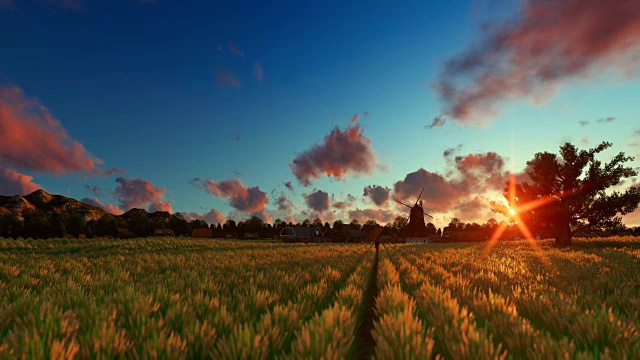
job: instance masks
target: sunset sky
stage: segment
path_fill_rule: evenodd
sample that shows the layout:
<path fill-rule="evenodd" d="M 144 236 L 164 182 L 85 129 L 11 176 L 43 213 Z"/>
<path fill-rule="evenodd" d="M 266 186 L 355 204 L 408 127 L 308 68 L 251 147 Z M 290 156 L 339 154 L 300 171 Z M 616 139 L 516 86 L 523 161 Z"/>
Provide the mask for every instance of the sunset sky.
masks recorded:
<path fill-rule="evenodd" d="M 0 195 L 22 195 L 39 188 L 95 204 L 117 214 L 134 207 L 185 213 L 187 218 L 201 218 L 211 223 L 245 219 L 255 214 L 270 222 L 277 218 L 288 221 L 374 219 L 383 225 L 409 209 L 398 207 L 391 197 L 413 201 L 424 186 L 425 211 L 434 215 L 437 227 L 445 226 L 454 216 L 468 222 L 502 217 L 491 212 L 487 201 L 499 199 L 509 172 L 520 173 L 537 151 L 556 152 L 566 140 L 584 149 L 608 140 L 614 145 L 600 157 L 604 161 L 621 151 L 637 158 L 631 165 L 640 168 L 640 1 L 619 0 L 511 1 L 504 0 L 395 2 L 233 2 L 149 0 L 0 0 Z M 640 225 L 639 211 L 625 219 L 627 225 Z M 637 179 L 628 179 L 619 189 L 636 185 Z"/>

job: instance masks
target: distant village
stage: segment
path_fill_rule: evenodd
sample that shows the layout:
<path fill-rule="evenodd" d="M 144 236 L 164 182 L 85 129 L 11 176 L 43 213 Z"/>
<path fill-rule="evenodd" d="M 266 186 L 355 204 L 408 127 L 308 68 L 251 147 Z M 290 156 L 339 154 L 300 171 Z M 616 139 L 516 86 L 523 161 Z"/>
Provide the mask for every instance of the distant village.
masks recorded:
<path fill-rule="evenodd" d="M 409 217 L 398 216 L 392 223 L 382 225 L 371 219 L 361 224 L 355 219 L 348 223 L 337 220 L 332 223 L 322 222 L 319 218 L 312 221 L 308 219 L 296 224 L 277 219 L 272 223 L 266 223 L 256 215 L 239 222 L 229 219 L 223 224 L 210 224 L 200 219 L 186 220 L 180 212 L 172 214 L 162 211 L 149 213 L 143 209 L 132 209 L 118 216 L 108 213 L 102 209 L 64 196 L 48 194 L 41 189 L 25 196 L 0 196 L 0 237 L 44 239 L 51 238 L 127 238 L 171 236 L 200 238 L 253 240 L 257 239 L 278 240 L 285 242 L 322 242 L 353 243 L 374 241 L 400 243 L 467 242 L 488 241 L 502 223 L 492 218 L 484 224 L 464 223 L 455 217 L 445 228 L 438 228 L 431 222 L 425 223 L 423 216 L 430 216 L 423 212 L 421 202 L 416 201 L 415 205 L 406 205 L 412 209 Z M 577 237 L 640 236 L 640 227 L 631 230 L 623 226 L 618 229 L 598 232 L 578 233 Z M 508 224 L 499 240 L 516 240 L 524 238 L 516 224 Z M 550 238 L 549 234 L 533 232 L 536 239 Z"/>

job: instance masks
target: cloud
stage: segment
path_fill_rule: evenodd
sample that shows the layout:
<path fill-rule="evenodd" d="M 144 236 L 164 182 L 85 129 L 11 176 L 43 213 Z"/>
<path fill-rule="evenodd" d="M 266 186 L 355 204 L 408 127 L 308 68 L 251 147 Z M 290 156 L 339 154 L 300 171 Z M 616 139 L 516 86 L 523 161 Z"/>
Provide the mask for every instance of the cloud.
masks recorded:
<path fill-rule="evenodd" d="M 97 197 L 92 197 L 94 198 L 82 198 L 81 202 L 98 207 L 99 207 L 111 214 L 116 215 L 120 215 L 124 213 L 122 209 L 115 205 L 102 203 Z"/>
<path fill-rule="evenodd" d="M 85 188 L 97 195 L 100 195 L 101 193 L 101 188 L 96 185 L 94 186 L 93 187 L 87 184 L 86 186 L 85 184 Z"/>
<path fill-rule="evenodd" d="M 312 180 L 320 178 L 323 174 L 329 177 L 333 176 L 340 179 L 350 173 L 371 173 L 376 163 L 376 157 L 372 147 L 370 138 L 363 134 L 362 127 L 358 124 L 356 118 L 356 122 L 352 122 L 344 131 L 336 127 L 326 136 L 320 144 L 316 144 L 310 149 L 300 154 L 290 163 L 290 167 L 299 182 L 305 186 L 309 186 Z"/>
<path fill-rule="evenodd" d="M 636 39 L 640 36 L 640 1 L 569 0 L 559 1 L 532 0 L 521 2 L 522 6 L 515 18 L 502 26 L 485 32 L 477 45 L 447 61 L 434 87 L 445 104 L 445 114 L 462 123 L 473 125 L 481 124 L 498 113 L 498 105 L 506 100 L 529 99 L 536 103 L 548 100 L 559 83 L 565 80 L 577 78 L 583 79 L 600 74 L 607 69 L 618 69 L 627 74 L 637 63 L 639 44 Z"/>
<path fill-rule="evenodd" d="M 238 56 L 242 58 L 244 58 L 244 52 L 236 47 L 230 40 L 227 44 L 228 46 L 229 51 L 233 54 Z"/>
<path fill-rule="evenodd" d="M 276 203 L 278 207 L 278 210 L 288 213 L 292 210 L 293 206 L 293 205 L 292 201 L 287 198 L 284 193 L 280 193 L 282 194 L 276 199 Z"/>
<path fill-rule="evenodd" d="M 204 214 L 195 212 L 183 212 L 181 213 L 185 220 L 190 221 L 196 220 L 196 219 L 205 221 L 209 224 L 224 224 L 226 221 L 226 217 L 222 213 L 215 209 L 211 209 L 210 211 Z"/>
<path fill-rule="evenodd" d="M 424 205 L 425 211 L 446 212 L 460 199 L 468 193 L 458 185 L 448 180 L 440 174 L 430 172 L 422 168 L 414 172 L 407 174 L 403 180 L 397 181 L 394 185 L 394 192 L 396 196 L 402 199 L 407 199 L 414 202 L 422 189 L 425 189 L 422 199 L 425 201 Z"/>
<path fill-rule="evenodd" d="M 255 61 L 254 64 L 254 74 L 256 78 L 256 79 L 259 83 L 263 83 L 265 77 L 263 67 L 260 61 Z"/>
<path fill-rule="evenodd" d="M 288 189 L 293 192 L 294 190 L 293 186 L 292 181 L 288 181 L 284 183 L 284 186 Z"/>
<path fill-rule="evenodd" d="M 377 185 L 369 185 L 364 188 L 363 196 L 369 197 L 375 204 L 379 206 L 383 206 L 387 204 L 390 196 L 390 188 Z"/>
<path fill-rule="evenodd" d="M 241 212 L 262 217 L 266 222 L 270 217 L 265 211 L 265 207 L 268 202 L 267 193 L 260 190 L 260 187 L 246 187 L 240 179 L 232 179 L 223 181 L 205 180 L 198 178 L 193 178 L 191 183 L 206 192 L 214 196 L 227 200 L 230 206 Z"/>
<path fill-rule="evenodd" d="M 90 175 L 108 175 L 119 169 L 105 171 L 101 168 L 103 161 L 92 156 L 86 151 L 83 145 L 68 134 L 61 124 L 38 99 L 26 97 L 20 88 L 14 86 L 6 87 L 0 87 L 0 145 L 0 163 L 24 170 L 57 174 L 80 172 Z"/>
<path fill-rule="evenodd" d="M 424 126 L 424 128 L 431 129 L 437 127 L 441 127 L 445 124 L 447 120 L 443 114 L 439 114 L 441 115 L 436 116 L 430 124 Z"/>
<path fill-rule="evenodd" d="M 166 189 L 165 187 L 157 187 L 147 180 L 141 179 L 128 179 L 123 177 L 119 177 L 115 180 L 120 184 L 114 191 L 114 197 L 119 201 L 121 209 L 129 210 L 133 208 L 145 208 L 152 212 L 157 211 L 163 211 L 172 212 L 170 202 L 163 200 Z"/>
<path fill-rule="evenodd" d="M 7 168 L 0 168 L 0 195 L 10 196 L 19 195 L 23 196 L 42 188 L 40 185 L 32 182 L 33 177 L 31 176 L 19 173 L 14 170 Z"/>
<path fill-rule="evenodd" d="M 357 219 L 361 224 L 369 220 L 374 220 L 380 224 L 392 223 L 399 214 L 393 211 L 381 209 L 356 209 L 348 211 L 349 220 Z"/>
<path fill-rule="evenodd" d="M 320 213 L 327 211 L 330 207 L 330 201 L 329 196 L 327 192 L 321 190 L 317 190 L 312 193 L 305 196 L 306 203 L 310 209 L 314 210 Z"/>
<path fill-rule="evenodd" d="M 423 196 L 425 211 L 430 212 L 446 213 L 462 202 L 472 199 L 479 194 L 494 191 L 502 191 L 509 176 L 504 169 L 504 159 L 498 154 L 494 152 L 488 152 L 479 154 L 469 154 L 465 156 L 457 156 L 449 163 L 452 168 L 449 172 L 450 176 L 446 177 L 440 174 L 428 171 L 422 168 L 406 175 L 404 179 L 397 181 L 394 185 L 394 192 L 397 197 L 411 201 L 415 201 L 420 192 L 424 188 Z M 445 150 L 445 157 L 450 156 L 451 152 L 447 155 Z"/>
<path fill-rule="evenodd" d="M 217 65 L 215 71 L 215 78 L 218 85 L 222 88 L 241 89 L 242 85 L 239 79 L 231 72 L 226 69 L 220 65 Z"/>
<path fill-rule="evenodd" d="M 487 188 L 500 188 L 507 179 L 504 170 L 504 160 L 501 156 L 494 152 L 489 152 L 482 154 L 469 154 L 466 156 L 455 156 L 455 165 L 461 176 L 461 186 L 468 188 L 476 188 L 481 191 Z"/>
<path fill-rule="evenodd" d="M 334 202 L 332 206 L 337 209 L 343 210 L 346 209 L 347 205 L 346 203 L 342 201 L 337 201 L 339 202 Z"/>
<path fill-rule="evenodd" d="M 601 118 L 596 120 L 597 123 L 609 123 L 614 121 L 617 119 L 614 117 L 608 117 L 604 118 Z"/>
<path fill-rule="evenodd" d="M 604 118 L 600 118 L 594 121 L 596 123 L 610 123 L 616 120 L 616 118 L 614 117 L 608 117 Z M 591 121 L 586 121 L 582 120 L 584 121 L 579 121 L 579 123 L 583 128 L 591 123 Z"/>
<path fill-rule="evenodd" d="M 457 153 L 462 149 L 463 145 L 461 144 L 460 144 L 455 147 L 451 148 L 444 149 L 446 150 L 442 153 L 445 158 L 449 158 L 452 154 L 453 155 Z"/>

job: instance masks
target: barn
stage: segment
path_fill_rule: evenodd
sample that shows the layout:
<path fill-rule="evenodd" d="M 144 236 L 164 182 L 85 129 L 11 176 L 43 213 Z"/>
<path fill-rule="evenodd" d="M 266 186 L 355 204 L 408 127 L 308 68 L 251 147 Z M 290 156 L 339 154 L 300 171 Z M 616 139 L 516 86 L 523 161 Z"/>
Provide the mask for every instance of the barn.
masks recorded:
<path fill-rule="evenodd" d="M 316 228 L 298 227 L 286 227 L 281 230 L 280 236 L 284 242 L 324 242 L 324 235 L 321 229 L 317 227 Z"/>
<path fill-rule="evenodd" d="M 195 238 L 210 238 L 211 236 L 211 229 L 209 228 L 195 228 L 197 229 L 193 229 L 192 237 Z"/>

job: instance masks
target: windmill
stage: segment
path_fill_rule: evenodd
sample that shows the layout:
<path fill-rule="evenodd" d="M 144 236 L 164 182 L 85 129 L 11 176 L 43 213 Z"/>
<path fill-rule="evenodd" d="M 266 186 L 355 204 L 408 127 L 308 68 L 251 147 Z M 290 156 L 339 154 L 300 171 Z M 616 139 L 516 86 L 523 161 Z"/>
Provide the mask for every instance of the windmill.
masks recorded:
<path fill-rule="evenodd" d="M 408 218 L 408 223 L 407 227 L 406 232 L 407 237 L 422 237 L 426 235 L 426 228 L 424 218 L 426 216 L 432 219 L 432 216 L 424 212 L 423 207 L 423 201 L 421 200 L 421 196 L 425 188 L 423 188 L 420 193 L 414 205 L 412 206 L 404 202 L 394 198 L 394 200 L 400 204 L 405 206 L 411 209 Z"/>

